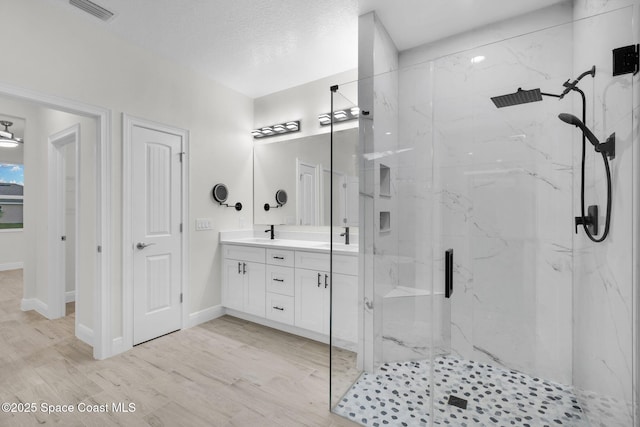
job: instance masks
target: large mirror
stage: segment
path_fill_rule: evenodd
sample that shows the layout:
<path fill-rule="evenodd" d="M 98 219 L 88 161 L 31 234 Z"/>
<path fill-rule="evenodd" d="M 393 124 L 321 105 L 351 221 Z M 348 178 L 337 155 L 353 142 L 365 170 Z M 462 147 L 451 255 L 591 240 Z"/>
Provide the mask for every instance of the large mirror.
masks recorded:
<path fill-rule="evenodd" d="M 330 133 L 271 143 L 258 141 L 254 148 L 254 224 L 277 224 L 311 226 L 326 226 L 330 224 L 330 185 L 331 181 L 330 162 Z M 334 195 L 333 220 L 334 226 L 357 226 L 358 216 L 358 197 L 359 191 L 357 162 L 358 128 L 353 128 L 334 132 L 334 146 L 333 185 Z M 287 202 L 279 207 L 274 196 L 278 190 L 285 190 L 288 196 Z M 265 211 L 264 204 L 278 206 Z"/>

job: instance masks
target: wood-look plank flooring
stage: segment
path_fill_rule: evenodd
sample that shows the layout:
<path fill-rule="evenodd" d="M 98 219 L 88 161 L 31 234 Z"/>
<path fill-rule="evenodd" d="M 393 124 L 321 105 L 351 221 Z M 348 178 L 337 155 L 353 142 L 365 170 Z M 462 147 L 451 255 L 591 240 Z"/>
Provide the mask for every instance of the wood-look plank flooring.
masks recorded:
<path fill-rule="evenodd" d="M 0 402 L 35 403 L 39 410 L 34 413 L 0 413 L 0 426 L 34 426 L 38 425 L 75 426 L 242 426 L 356 426 L 329 412 L 329 347 L 323 344 L 227 316 L 144 343 L 127 352 L 102 361 L 93 360 L 91 347 L 75 339 L 73 305 L 68 307 L 69 316 L 51 321 L 34 312 L 22 312 L 19 307 L 22 296 L 22 270 L 0 272 Z M 47 414 L 40 411 L 42 403 L 54 405 L 71 404 L 76 412 Z M 110 412 L 81 413 L 76 410 L 81 402 L 88 405 L 108 405 Z M 135 412 L 113 412 L 111 403 L 135 404 Z M 338 365 L 352 366 L 352 355 L 345 353 Z"/>

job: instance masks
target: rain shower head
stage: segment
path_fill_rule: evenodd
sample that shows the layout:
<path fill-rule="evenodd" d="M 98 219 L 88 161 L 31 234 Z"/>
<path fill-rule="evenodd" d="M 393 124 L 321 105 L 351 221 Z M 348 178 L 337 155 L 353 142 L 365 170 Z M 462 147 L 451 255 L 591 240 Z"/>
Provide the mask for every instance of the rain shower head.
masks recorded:
<path fill-rule="evenodd" d="M 528 103 L 540 101 L 542 100 L 542 94 L 539 88 L 534 89 L 530 90 L 523 90 L 522 88 L 518 88 L 517 92 L 500 96 L 492 97 L 491 99 L 498 109 L 500 108 L 518 105 Z"/>

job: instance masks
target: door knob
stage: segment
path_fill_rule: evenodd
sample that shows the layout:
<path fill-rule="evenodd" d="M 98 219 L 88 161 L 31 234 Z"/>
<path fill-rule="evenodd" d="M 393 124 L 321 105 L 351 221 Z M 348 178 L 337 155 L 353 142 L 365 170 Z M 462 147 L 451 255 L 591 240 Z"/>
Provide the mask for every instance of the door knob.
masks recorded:
<path fill-rule="evenodd" d="M 139 242 L 138 244 L 137 242 L 136 248 L 140 250 L 144 249 L 149 246 L 154 245 L 156 244 L 154 243 L 147 243 Z"/>

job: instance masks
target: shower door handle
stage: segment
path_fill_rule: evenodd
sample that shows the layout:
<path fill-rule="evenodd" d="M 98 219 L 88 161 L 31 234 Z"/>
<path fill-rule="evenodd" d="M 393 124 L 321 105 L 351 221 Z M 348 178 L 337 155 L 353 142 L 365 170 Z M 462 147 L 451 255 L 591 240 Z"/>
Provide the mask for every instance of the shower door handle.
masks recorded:
<path fill-rule="evenodd" d="M 453 249 L 449 249 L 445 251 L 445 298 L 450 298 L 453 292 Z"/>

